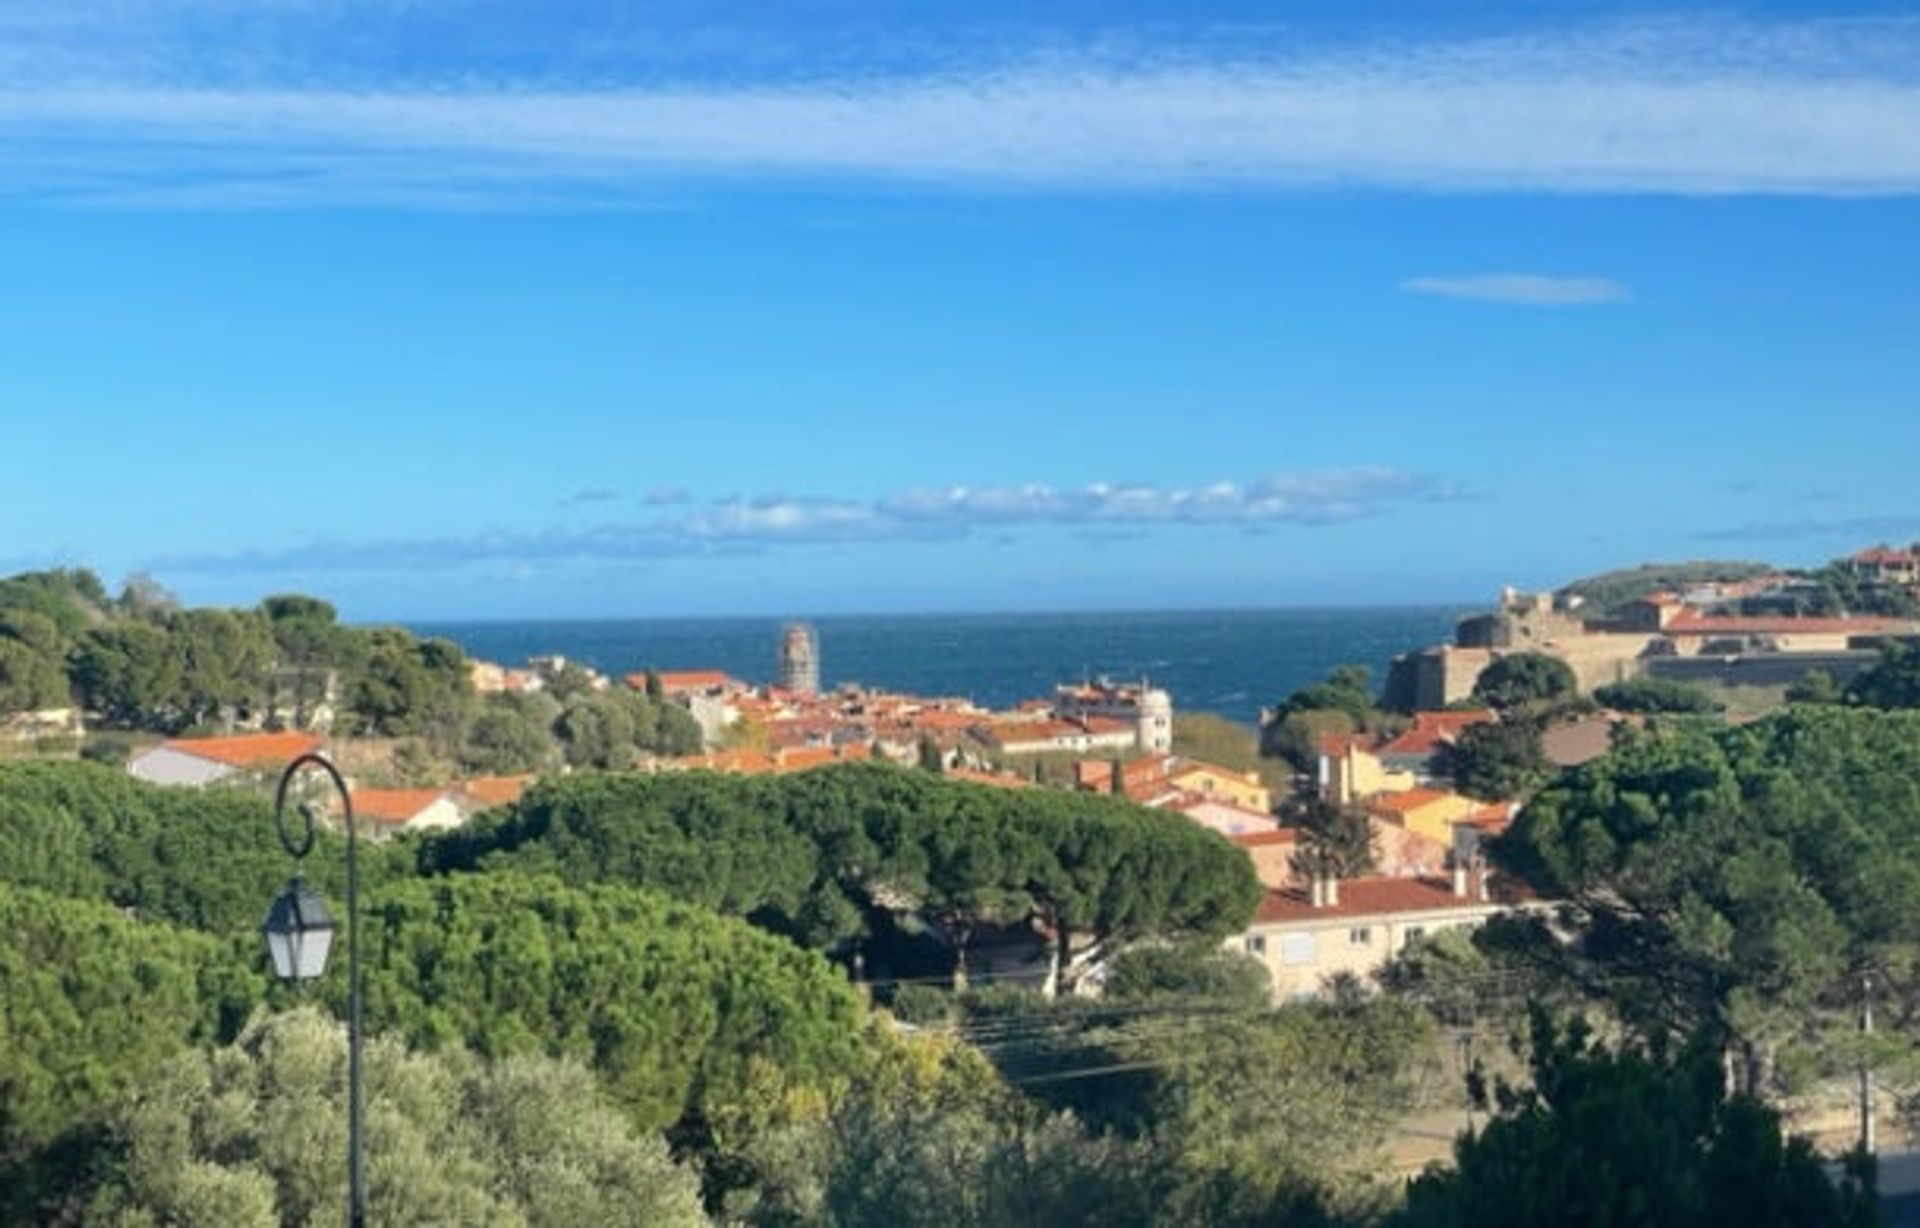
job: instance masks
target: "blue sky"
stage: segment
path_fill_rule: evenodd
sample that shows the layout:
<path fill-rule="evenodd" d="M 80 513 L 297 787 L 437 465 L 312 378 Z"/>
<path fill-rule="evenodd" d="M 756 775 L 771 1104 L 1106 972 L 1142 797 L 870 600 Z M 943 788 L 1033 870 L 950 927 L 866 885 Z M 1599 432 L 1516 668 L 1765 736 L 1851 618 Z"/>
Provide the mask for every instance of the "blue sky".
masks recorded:
<path fill-rule="evenodd" d="M 111 578 L 146 569 L 193 601 L 246 601 L 289 588 L 328 594 L 355 618 L 1024 609 L 1457 601 L 1647 559 L 1732 556 L 1810 562 L 1872 540 L 1920 537 L 1912 477 L 1920 411 L 1920 22 L 1896 5 L 1679 8 L 1571 3 L 1229 4 L 484 3 L 479 0 L 69 0 L 0 11 L 0 307 L 0 569 L 85 562 Z"/>

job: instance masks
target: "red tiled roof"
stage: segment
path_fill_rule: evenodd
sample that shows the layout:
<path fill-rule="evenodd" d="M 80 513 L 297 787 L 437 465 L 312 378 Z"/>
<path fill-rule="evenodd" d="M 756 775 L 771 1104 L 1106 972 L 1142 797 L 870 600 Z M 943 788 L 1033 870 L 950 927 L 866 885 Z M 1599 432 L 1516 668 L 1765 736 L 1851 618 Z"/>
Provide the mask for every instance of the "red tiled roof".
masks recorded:
<path fill-rule="evenodd" d="M 1330 918 L 1371 917 L 1459 908 L 1490 908 L 1490 902 L 1456 896 L 1448 880 L 1436 878 L 1394 877 L 1369 877 L 1342 881 L 1338 887 L 1339 903 L 1314 908 L 1308 888 L 1294 887 L 1267 891 L 1254 918 L 1257 924 L 1275 924 Z"/>
<path fill-rule="evenodd" d="M 1669 634 L 1700 635 L 1782 634 L 1880 634 L 1909 631 L 1917 625 L 1911 620 L 1876 617 L 1707 616 L 1684 611 L 1670 619 L 1661 630 Z"/>
<path fill-rule="evenodd" d="M 1920 557 L 1909 551 L 1892 549 L 1884 544 L 1862 550 L 1851 556 L 1851 561 L 1869 564 L 1892 566 L 1913 566 L 1920 561 Z"/>
<path fill-rule="evenodd" d="M 1353 750 L 1373 751 L 1379 747 L 1380 739 L 1374 733 L 1325 733 L 1317 735 L 1314 740 L 1315 749 L 1320 754 L 1335 758 L 1343 757 Z"/>
<path fill-rule="evenodd" d="M 1293 828 L 1279 828 L 1281 829 L 1249 832 L 1234 834 L 1227 837 L 1234 844 L 1243 848 L 1250 848 L 1297 843 L 1299 836 L 1298 830 Z"/>
<path fill-rule="evenodd" d="M 286 732 L 168 740 L 164 745 L 169 749 L 238 768 L 263 768 L 279 766 L 321 747 L 324 739 L 314 734 Z"/>
<path fill-rule="evenodd" d="M 1184 759 L 1168 775 L 1169 779 L 1177 781 L 1189 776 L 1202 774 L 1218 778 L 1228 779 L 1247 785 L 1258 785 L 1257 773 L 1237 771 L 1203 761 Z"/>
<path fill-rule="evenodd" d="M 358 789 L 351 795 L 356 816 L 379 822 L 402 824 L 411 820 L 443 797 L 443 791 L 436 789 Z"/>
<path fill-rule="evenodd" d="M 1414 725 L 1381 748 L 1381 753 L 1391 755 L 1429 755 L 1438 751 L 1442 745 L 1454 741 L 1466 729 L 1479 724 L 1491 723 L 1498 718 L 1490 710 L 1468 710 L 1464 711 L 1425 711 L 1414 714 Z"/>
<path fill-rule="evenodd" d="M 1403 815 L 1433 803 L 1455 796 L 1447 790 L 1428 788 L 1418 788 L 1394 793 L 1381 794 L 1368 800 L 1368 808 L 1385 810 Z"/>
<path fill-rule="evenodd" d="M 482 777 L 457 782 L 455 788 L 468 797 L 486 807 L 506 805 L 517 801 L 536 778 L 531 775 Z"/>

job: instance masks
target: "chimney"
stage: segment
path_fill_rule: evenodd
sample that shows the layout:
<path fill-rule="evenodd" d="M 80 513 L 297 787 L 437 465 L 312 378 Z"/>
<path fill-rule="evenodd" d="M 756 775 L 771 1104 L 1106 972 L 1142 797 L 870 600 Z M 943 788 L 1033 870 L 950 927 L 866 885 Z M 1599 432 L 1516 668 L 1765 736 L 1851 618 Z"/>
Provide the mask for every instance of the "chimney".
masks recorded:
<path fill-rule="evenodd" d="M 1327 875 L 1324 888 L 1325 904 L 1330 907 L 1337 907 L 1339 903 L 1339 887 L 1340 881 L 1337 875 Z"/>
<path fill-rule="evenodd" d="M 1467 867 L 1461 859 L 1455 858 L 1452 865 L 1452 890 L 1455 897 L 1463 899 L 1468 898 L 1470 889 L 1469 874 Z"/>
<path fill-rule="evenodd" d="M 1309 887 L 1310 905 L 1314 910 L 1325 906 L 1324 878 L 1316 871 L 1310 877 Z"/>

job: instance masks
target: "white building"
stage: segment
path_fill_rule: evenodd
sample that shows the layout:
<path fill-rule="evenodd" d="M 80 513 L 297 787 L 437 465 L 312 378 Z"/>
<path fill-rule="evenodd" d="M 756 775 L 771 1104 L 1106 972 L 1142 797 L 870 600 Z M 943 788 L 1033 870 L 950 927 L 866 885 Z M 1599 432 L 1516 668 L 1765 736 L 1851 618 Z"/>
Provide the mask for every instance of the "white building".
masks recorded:
<path fill-rule="evenodd" d="M 155 784 L 200 787 L 246 774 L 277 772 L 298 756 L 318 750 L 324 742 L 318 735 L 303 733 L 264 733 L 171 740 L 132 755 L 126 768 L 133 777 Z"/>
<path fill-rule="evenodd" d="M 430 789 L 355 789 L 352 795 L 355 816 L 368 822 L 371 834 L 378 836 L 406 830 L 444 830 L 459 826 L 466 816 L 458 800 L 448 790 Z"/>
<path fill-rule="evenodd" d="M 1123 722 L 1135 731 L 1135 748 L 1148 753 L 1169 753 L 1172 747 L 1174 708 L 1168 691 L 1150 686 L 1144 681 L 1136 685 L 1116 684 L 1102 678 L 1087 684 L 1056 686 L 1052 707 L 1058 715 L 1069 720 L 1099 719 Z"/>
<path fill-rule="evenodd" d="M 1446 878 L 1375 877 L 1321 881 L 1267 891 L 1253 923 L 1245 932 L 1226 941 L 1227 948 L 1254 956 L 1266 967 L 1276 1001 L 1322 993 L 1330 979 L 1341 974 L 1370 978 L 1411 943 L 1447 929 L 1476 926 L 1516 906 L 1489 894 L 1483 871 L 1461 869 Z"/>

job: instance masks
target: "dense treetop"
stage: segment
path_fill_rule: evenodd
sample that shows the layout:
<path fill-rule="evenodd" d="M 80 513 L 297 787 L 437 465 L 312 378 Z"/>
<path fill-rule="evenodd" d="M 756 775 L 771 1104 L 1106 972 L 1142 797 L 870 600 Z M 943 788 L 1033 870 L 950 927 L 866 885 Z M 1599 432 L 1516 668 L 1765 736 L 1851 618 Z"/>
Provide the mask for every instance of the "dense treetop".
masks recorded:
<path fill-rule="evenodd" d="M 393 883 L 371 899 L 365 948 L 368 1021 L 428 1047 L 456 1039 L 494 1057 L 528 1051 L 578 1056 L 599 1071 L 612 1097 L 646 1127 L 660 1128 L 708 1111 L 706 1101 L 742 1094 L 752 1060 L 771 1062 L 803 1082 L 850 1071 L 859 1055 L 861 1006 L 841 973 L 816 955 L 728 918 L 655 894 L 614 886 L 572 888 L 553 878 L 495 873 Z"/>
<path fill-rule="evenodd" d="M 138 1086 L 183 1047 L 217 1042 L 230 1033 L 260 992 L 261 983 L 238 957 L 231 942 L 161 924 L 132 921 L 110 905 L 0 883 L 0 1083 L 0 1220 L 23 1223 L 28 1190 L 56 1179 L 63 1146 L 120 1094 Z"/>
<path fill-rule="evenodd" d="M 269 800 L 241 789 L 170 789 L 145 784 L 116 769 L 85 762 L 27 761 L 0 764 L 0 880 L 82 898 L 105 901 L 140 915 L 219 933 L 243 933 L 258 925 L 268 903 L 286 881 L 292 867 L 275 836 Z M 344 881 L 341 837 L 323 829 L 310 860 L 309 877 L 337 895 Z M 390 873 L 384 848 L 362 849 L 362 874 L 376 883 Z"/>
<path fill-rule="evenodd" d="M 655 887 L 703 904 L 748 916 L 813 946 L 831 946 L 860 936 L 875 913 L 920 912 L 947 926 L 1034 919 L 1104 939 L 1223 935 L 1247 922 L 1260 892 L 1245 855 L 1217 836 L 1180 818 L 1101 796 L 987 789 L 881 764 L 857 763 L 786 776 L 753 778 L 691 773 L 633 776 L 582 774 L 542 784 L 511 808 L 423 845 L 422 864 L 434 870 L 504 866 L 553 871 L 574 882 L 613 880 Z"/>
<path fill-rule="evenodd" d="M 1585 962 L 1586 974 L 1628 1018 L 1648 1027 L 1683 1032 L 1714 1025 L 1755 1051 L 1815 1039 L 1822 1026 L 1851 1017 L 1860 970 L 1874 970 L 1904 1004 L 1920 947 L 1920 715 L 1807 706 L 1735 728 L 1683 724 L 1627 734 L 1613 752 L 1566 775 L 1535 798 L 1495 847 L 1500 858 L 1540 888 L 1564 898 L 1579 926 L 1577 943 L 1553 949 Z"/>
<path fill-rule="evenodd" d="M 1522 1228 L 1546 1224 L 1574 1228 L 1678 1228 L 1711 1223 L 1770 1228 L 1869 1228 L 1880 1221 L 1869 1188 L 1850 1178 L 1836 1187 L 1806 1139 L 1786 1139 L 1778 1115 L 1747 1097 L 1727 1097 L 1723 1075 L 1711 1047 L 1694 1046 L 1676 1058 L 1606 1050 L 1577 1027 L 1564 1031 L 1538 1016 L 1532 1028 L 1532 1079 L 1524 1088 L 1501 1087 L 1497 1113 L 1481 1133 L 1457 1140 L 1453 1168 L 1433 1170 L 1412 1184 L 1405 1210 L 1391 1219 L 1392 1228 Z"/>

